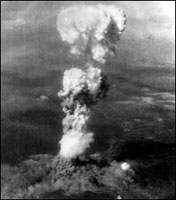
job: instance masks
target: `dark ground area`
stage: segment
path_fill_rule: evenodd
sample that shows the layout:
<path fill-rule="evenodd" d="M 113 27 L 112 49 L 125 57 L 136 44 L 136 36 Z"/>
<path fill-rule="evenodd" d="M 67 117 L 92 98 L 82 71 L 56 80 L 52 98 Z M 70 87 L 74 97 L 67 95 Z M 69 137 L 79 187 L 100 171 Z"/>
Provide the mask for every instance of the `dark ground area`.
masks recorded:
<path fill-rule="evenodd" d="M 127 191 L 119 191 L 124 198 L 134 197 L 132 198 L 168 198 L 173 199 L 175 195 L 174 187 L 175 183 L 175 96 L 173 82 L 173 74 L 174 70 L 158 69 L 153 70 L 149 68 L 144 70 L 137 69 L 130 70 L 123 66 L 118 68 L 116 75 L 112 72 L 116 68 L 111 67 L 112 73 L 107 73 L 110 85 L 110 89 L 108 97 L 93 108 L 91 121 L 89 122 L 90 128 L 95 134 L 95 142 L 87 152 L 87 154 L 95 153 L 99 152 L 103 154 L 110 164 L 114 159 L 118 162 L 122 162 L 129 161 L 135 170 L 135 176 L 134 181 L 138 186 L 133 186 Z M 58 89 L 58 75 L 60 79 L 61 72 L 50 72 L 47 77 L 39 77 L 35 79 L 25 78 L 21 79 L 17 76 L 2 73 L 2 93 L 8 96 L 15 95 L 21 99 L 24 98 L 24 103 L 14 104 L 15 99 L 12 103 L 7 102 L 3 108 L 1 113 L 2 117 L 1 122 L 1 164 L 16 165 L 20 162 L 28 158 L 28 156 L 38 154 L 47 154 L 56 155 L 58 151 L 58 142 L 62 134 L 61 122 L 63 115 L 60 105 L 60 101 L 56 95 Z M 103 194 L 101 190 L 100 193 L 93 192 L 80 194 L 78 198 L 92 198 L 96 197 L 101 199 L 102 196 L 110 198 L 111 193 Z M 47 193 L 44 197 L 51 198 L 62 198 L 62 192 L 56 192 L 52 193 Z M 163 84 L 162 77 L 170 77 L 168 85 Z M 10 91 L 5 89 L 13 87 L 12 94 L 6 94 Z M 16 94 L 16 87 L 20 93 Z M 108 65 L 115 65 L 111 63 Z"/>
<path fill-rule="evenodd" d="M 81 165 L 73 168 L 75 170 L 69 178 L 61 176 L 62 190 L 49 191 L 53 189 L 48 182 L 51 160 L 59 151 L 58 142 L 62 135 L 62 128 L 61 123 L 64 116 L 57 93 L 62 87 L 62 80 L 63 72 L 71 67 L 77 67 L 84 68 L 85 59 L 72 57 L 69 52 L 69 45 L 61 41 L 56 30 L 56 14 L 61 7 L 77 4 L 77 2 L 57 1 L 34 1 L 30 2 L 24 1 L 2 1 L 1 23 L 2 27 L 1 36 L 1 159 L 1 194 L 3 198 L 12 198 L 17 197 L 23 199 L 34 192 L 38 198 L 100 198 L 117 198 L 117 194 L 126 199 L 175 199 L 175 52 L 175 37 L 173 25 L 174 17 L 170 16 L 172 4 L 167 14 L 160 8 L 160 4 L 153 1 L 139 2 L 121 1 L 113 2 L 123 8 L 127 15 L 127 27 L 117 46 L 117 56 L 112 60 L 108 60 L 105 66 L 100 66 L 102 70 L 107 76 L 110 87 L 107 98 L 100 102 L 92 108 L 92 114 L 89 124 L 90 130 L 95 133 L 95 141 L 87 151 L 86 155 L 100 153 L 106 161 L 106 166 L 97 166 L 97 161 L 92 163 L 85 163 L 85 167 Z M 123 174 L 120 165 L 124 162 L 130 163 L 133 173 L 129 175 Z M 64 189 L 81 192 L 69 196 L 65 193 Z M 29 156 L 41 154 L 38 159 Z"/>

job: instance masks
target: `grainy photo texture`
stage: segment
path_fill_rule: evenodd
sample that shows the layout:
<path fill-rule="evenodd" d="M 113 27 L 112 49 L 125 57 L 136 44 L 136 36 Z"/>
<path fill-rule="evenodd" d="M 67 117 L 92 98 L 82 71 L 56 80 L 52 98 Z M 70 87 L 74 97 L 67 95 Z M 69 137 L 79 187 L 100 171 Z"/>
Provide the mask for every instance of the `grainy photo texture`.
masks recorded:
<path fill-rule="evenodd" d="M 42 1 L 1 1 L 1 199 L 175 199 L 175 1 Z"/>

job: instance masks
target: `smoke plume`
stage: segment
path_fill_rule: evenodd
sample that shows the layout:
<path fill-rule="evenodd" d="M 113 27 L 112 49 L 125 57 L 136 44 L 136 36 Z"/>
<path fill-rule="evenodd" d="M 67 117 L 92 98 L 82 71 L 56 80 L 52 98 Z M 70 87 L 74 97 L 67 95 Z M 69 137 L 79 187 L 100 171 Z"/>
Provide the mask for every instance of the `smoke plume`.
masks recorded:
<path fill-rule="evenodd" d="M 66 115 L 62 122 L 64 135 L 60 141 L 60 157 L 66 159 L 71 159 L 83 154 L 93 141 L 93 133 L 88 129 L 87 125 L 91 112 L 91 106 L 97 103 L 101 99 L 106 96 L 106 94 L 108 87 L 105 77 L 99 68 L 95 67 L 96 63 L 104 64 L 105 62 L 106 56 L 114 54 L 116 45 L 119 38 L 125 27 L 126 21 L 124 12 L 120 9 L 114 6 L 96 5 L 98 6 L 73 6 L 61 10 L 57 18 L 57 29 L 60 35 L 61 39 L 69 44 L 71 53 L 81 57 L 85 55 L 88 59 L 88 63 L 85 63 L 88 69 L 84 70 L 77 68 L 72 68 L 64 72 L 63 83 L 63 89 L 58 94 L 59 97 L 63 99 L 62 108 L 63 106 L 63 111 Z"/>
<path fill-rule="evenodd" d="M 116 6 L 110 5 L 102 5 L 100 4 L 95 6 L 86 5 L 76 6 L 69 7 L 62 9 L 57 18 L 57 29 L 59 33 L 62 40 L 66 42 L 70 45 L 70 53 L 77 55 L 84 55 L 88 56 L 90 60 L 94 60 L 100 63 L 105 63 L 105 59 L 107 55 L 113 55 L 115 52 L 115 47 L 120 36 L 124 30 L 126 25 L 126 17 L 122 9 L 117 8 Z"/>
<path fill-rule="evenodd" d="M 107 89 L 105 81 L 106 80 L 102 73 L 100 69 L 89 66 L 89 68 L 85 71 L 76 68 L 72 68 L 64 72 L 63 85 L 63 90 L 58 93 L 59 97 L 62 97 L 64 101 L 62 103 L 64 114 L 65 112 L 66 116 L 63 120 L 62 125 L 63 123 L 63 130 L 64 134 L 60 142 L 61 148 L 60 153 L 61 157 L 68 158 L 73 158 L 85 152 L 86 148 L 88 148 L 91 142 L 93 142 L 93 133 L 88 130 L 87 123 L 90 117 L 90 107 L 98 101 L 105 96 Z"/>

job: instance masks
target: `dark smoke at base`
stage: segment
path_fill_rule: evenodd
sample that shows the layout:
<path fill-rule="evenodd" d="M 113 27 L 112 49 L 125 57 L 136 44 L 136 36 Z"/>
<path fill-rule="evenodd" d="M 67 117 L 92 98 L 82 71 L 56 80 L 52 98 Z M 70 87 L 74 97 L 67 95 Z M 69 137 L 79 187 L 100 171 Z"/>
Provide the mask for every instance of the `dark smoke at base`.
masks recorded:
<path fill-rule="evenodd" d="M 112 54 L 113 56 L 113 47 L 119 39 L 120 35 L 125 30 L 126 18 L 122 10 L 114 6 L 96 5 L 98 6 L 87 6 L 69 7 L 60 11 L 57 20 L 57 28 L 60 35 L 61 39 L 69 44 L 71 48 L 70 52 L 78 56 L 86 56 L 90 58 L 83 68 L 88 68 L 84 70 L 74 67 L 64 72 L 63 81 L 63 89 L 58 94 L 59 97 L 63 99 L 62 107 L 65 114 L 66 115 L 62 122 L 63 126 L 63 136 L 59 142 L 60 146 L 60 152 L 56 157 L 53 166 L 52 182 L 57 189 L 62 189 L 66 188 L 67 193 L 84 192 L 87 190 L 93 190 L 99 186 L 103 185 L 103 179 L 101 174 L 105 174 L 97 164 L 96 162 L 92 167 L 90 157 L 87 163 L 85 161 L 85 157 L 81 165 L 77 165 L 80 161 L 80 155 L 85 156 L 86 150 L 94 140 L 94 134 L 89 130 L 88 123 L 91 113 L 91 107 L 105 97 L 108 89 L 108 84 L 106 83 L 106 79 L 99 67 L 98 69 L 96 63 L 105 64 L 105 56 Z M 125 163 L 121 170 L 127 171 L 131 167 Z M 85 12 L 76 14 L 79 8 Z M 71 192 L 66 185 L 72 185 Z M 83 14 L 83 19 L 79 16 Z M 86 171 L 89 172 L 85 177 Z M 79 184 L 73 184 L 74 181 Z M 61 188 L 64 184 L 65 188 Z"/>
<path fill-rule="evenodd" d="M 77 6 L 70 7 L 60 10 L 57 20 L 57 29 L 63 42 L 67 42 L 70 46 L 70 53 L 81 58 L 82 55 L 87 57 L 88 61 L 85 64 L 86 70 L 79 69 L 75 67 L 65 71 L 63 81 L 63 90 L 58 93 L 59 97 L 63 97 L 63 110 L 66 115 L 63 121 L 63 131 L 64 135 L 60 141 L 60 151 L 55 159 L 49 159 L 42 156 L 37 157 L 35 156 L 28 160 L 21 163 L 15 168 L 7 166 L 3 166 L 2 171 L 4 175 L 2 182 L 2 198 L 39 198 L 41 193 L 56 190 L 62 190 L 70 194 L 78 193 L 88 191 L 98 191 L 106 187 L 104 183 L 104 178 L 112 166 L 101 165 L 95 158 L 93 163 L 91 158 L 85 158 L 81 161 L 80 156 L 85 154 L 86 150 L 94 140 L 92 131 L 90 132 L 87 123 L 91 115 L 91 107 L 106 95 L 108 88 L 105 77 L 102 72 L 101 69 L 97 68 L 97 63 L 104 64 L 107 55 L 113 55 L 114 51 L 114 42 L 111 38 L 118 40 L 125 27 L 126 18 L 122 10 L 114 6 L 96 5 L 98 6 Z M 121 168 L 119 175 L 124 171 Z M 12 180 L 7 179 L 13 176 Z M 81 11 L 78 15 L 77 11 Z M 82 19 L 81 15 L 85 16 Z"/>
<path fill-rule="evenodd" d="M 38 198 L 59 199 L 86 198 L 86 194 L 90 195 L 90 198 L 103 197 L 101 196 L 106 190 L 106 195 L 110 195 L 115 200 L 119 194 L 124 199 L 174 199 L 174 188 L 175 183 L 173 179 L 175 170 L 174 165 L 174 145 L 153 142 L 149 140 L 148 142 L 142 141 L 135 142 L 133 141 L 127 141 L 126 144 L 120 144 L 117 150 L 113 141 L 112 145 L 105 154 L 94 154 L 87 157 L 81 156 L 68 162 L 57 159 L 53 156 L 47 155 L 38 155 L 30 156 L 28 160 L 26 160 L 14 167 L 6 165 L 1 165 L 1 199 L 8 199 L 17 198 L 21 199 Z M 135 156 L 128 158 L 124 157 L 124 147 L 131 153 L 133 148 L 133 144 L 140 149 L 135 151 Z M 139 156 L 144 150 L 147 160 Z M 158 153 L 154 152 L 157 145 Z M 131 167 L 126 168 L 127 164 Z M 119 139 L 115 142 L 119 143 Z"/>
<path fill-rule="evenodd" d="M 98 193 L 102 193 L 102 191 L 108 191 L 115 199 L 119 193 L 123 197 L 127 196 L 133 198 L 135 197 L 134 192 L 136 194 L 136 198 L 140 190 L 143 190 L 142 194 L 138 195 L 138 198 L 156 198 L 159 193 L 161 197 L 164 197 L 161 190 L 164 189 L 159 185 L 157 192 L 153 193 L 153 195 L 145 189 L 148 179 L 144 185 L 138 185 L 137 182 L 139 179 L 139 171 L 143 171 L 143 175 L 147 174 L 148 168 L 151 173 L 152 164 L 146 167 L 145 168 L 143 162 L 138 170 L 138 174 L 134 173 L 139 161 L 116 161 L 116 157 L 119 152 L 114 152 L 115 156 L 110 162 L 107 158 L 111 156 L 107 154 L 106 159 L 97 154 L 86 157 L 84 157 L 84 150 L 90 145 L 87 145 L 83 151 L 72 158 L 69 157 L 69 160 L 61 158 L 60 155 L 55 158 L 48 155 L 44 156 L 44 155 L 33 156 L 28 160 L 21 163 L 17 167 L 2 166 L 2 176 L 1 180 L 2 198 L 17 198 L 24 199 L 45 197 L 49 194 L 48 198 L 52 197 L 53 192 L 59 194 L 61 190 L 66 197 L 71 198 L 73 194 L 79 194 L 87 192 Z M 88 36 L 88 41 L 92 41 L 93 47 L 91 52 L 90 46 L 85 43 L 85 47 L 83 44 L 83 49 L 84 53 L 90 53 L 91 61 L 95 60 L 98 62 L 104 63 L 105 61 L 104 57 L 106 53 L 113 54 L 115 47 L 110 43 L 114 43 L 114 39 L 118 41 L 119 37 L 118 33 L 111 41 L 114 30 L 118 32 L 119 31 L 115 25 L 114 27 L 115 22 L 109 16 L 109 10 L 105 16 L 108 16 L 106 23 L 110 19 L 111 24 L 108 27 L 109 34 L 102 34 L 107 36 L 106 40 L 98 39 L 101 34 L 96 37 L 92 37 Z M 65 121 L 69 118 L 71 119 L 75 109 L 82 112 L 81 108 L 83 107 L 84 114 L 89 116 L 90 111 L 89 108 L 96 102 L 92 96 L 97 98 L 97 92 L 96 95 L 89 95 L 87 88 L 90 83 L 91 78 L 86 78 L 85 84 L 78 93 L 74 93 L 74 89 L 73 87 L 70 94 L 70 90 L 65 90 L 69 98 L 64 99 L 63 107 L 65 111 L 69 116 Z M 80 41 L 76 40 L 75 44 L 72 42 L 71 53 L 73 54 L 78 55 L 83 52 L 79 47 L 79 42 L 84 44 L 84 40 Z M 154 172 L 156 172 L 163 163 L 154 163 Z M 64 130 L 65 134 L 70 128 L 67 122 Z M 79 29 L 81 27 L 78 22 L 75 30 L 81 33 Z M 105 6 L 97 6 L 99 10 L 107 8 Z M 85 71 L 81 70 L 80 72 L 85 76 Z M 84 130 L 88 131 L 87 127 L 84 126 Z M 90 11 L 92 8 L 94 11 L 97 9 L 90 7 Z M 96 65 L 94 65 L 94 69 L 97 70 Z M 170 186 L 174 186 L 172 182 Z M 111 12 L 113 7 L 110 7 Z M 101 72 L 99 77 L 102 77 Z M 103 88 L 100 87 L 101 92 Z M 104 15 L 104 9 L 102 14 Z M 131 149 L 132 152 L 135 149 Z"/>
<path fill-rule="evenodd" d="M 128 188 L 129 183 L 132 182 L 132 177 L 134 173 L 132 170 L 124 171 L 121 168 L 121 164 L 116 162 L 109 163 L 99 155 L 93 155 L 88 158 L 82 157 L 68 161 L 62 161 L 51 156 L 47 155 L 34 155 L 36 156 L 31 156 L 29 160 L 24 161 L 16 167 L 10 167 L 6 165 L 1 168 L 2 171 L 1 186 L 2 191 L 1 196 L 2 199 L 13 198 L 25 199 L 32 198 L 41 198 L 49 193 L 52 198 L 52 193 L 59 192 L 59 191 L 69 198 L 69 196 L 73 195 L 77 195 L 83 193 L 87 191 L 94 193 L 102 193 L 103 191 L 107 191 L 107 193 L 117 195 L 117 187 L 121 187 L 123 182 L 123 189 Z M 111 186 L 115 186 L 114 188 Z"/>

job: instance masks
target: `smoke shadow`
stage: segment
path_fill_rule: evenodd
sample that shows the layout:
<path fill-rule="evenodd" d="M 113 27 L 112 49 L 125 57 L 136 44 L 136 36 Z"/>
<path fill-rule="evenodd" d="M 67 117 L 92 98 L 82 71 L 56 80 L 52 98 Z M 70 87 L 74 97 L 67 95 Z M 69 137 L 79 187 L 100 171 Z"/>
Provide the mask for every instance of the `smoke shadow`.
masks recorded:
<path fill-rule="evenodd" d="M 131 159 L 145 159 L 145 160 L 151 156 L 158 156 L 168 154 L 174 155 L 173 154 L 175 150 L 175 143 L 171 143 L 169 144 L 158 141 L 155 141 L 150 139 L 136 140 L 138 141 L 130 140 L 115 139 L 111 142 L 109 151 L 110 150 L 112 154 L 111 153 L 111 157 L 116 160 Z"/>
<path fill-rule="evenodd" d="M 55 111 L 50 110 L 41 108 L 32 108 L 34 109 L 29 109 L 25 111 L 19 112 L 15 112 L 1 123 L 1 163 L 7 163 L 13 165 L 28 157 L 29 155 L 40 154 L 56 154 L 58 150 L 58 146 L 57 141 L 59 141 L 60 133 L 62 128 L 60 124 L 61 120 L 57 120 L 61 117 L 60 114 Z"/>
<path fill-rule="evenodd" d="M 89 123 L 88 128 L 94 133 L 94 143 L 92 144 L 90 149 L 88 149 L 89 154 L 90 153 L 94 153 L 98 151 L 99 152 L 103 152 L 108 149 L 109 145 L 109 140 L 116 135 L 118 135 L 119 138 L 123 136 L 123 128 L 119 125 L 121 124 L 115 123 L 113 124 L 112 122 L 104 123 L 103 122 L 103 118 L 102 120 L 101 116 L 94 116 Z"/>
<path fill-rule="evenodd" d="M 29 110 L 19 112 L 15 112 L 8 118 L 13 121 L 18 121 L 33 124 L 41 125 L 50 126 L 54 129 L 55 128 L 57 128 L 58 124 L 58 122 L 61 118 L 61 116 L 55 111 L 38 107 L 37 108 L 27 109 Z"/>
<path fill-rule="evenodd" d="M 170 182 L 174 181 L 175 173 L 175 143 L 165 143 L 157 141 L 151 140 L 139 140 L 135 141 L 131 140 L 125 140 L 127 141 L 121 140 L 116 139 L 112 140 L 111 144 L 109 148 L 105 153 L 105 155 L 110 161 L 114 160 L 119 161 L 124 161 L 128 160 L 135 163 L 134 166 L 136 173 L 136 181 L 140 183 L 145 186 L 145 185 L 149 184 L 156 183 L 160 180 L 168 182 Z"/>
<path fill-rule="evenodd" d="M 42 199 L 50 199 L 51 196 L 53 200 L 54 199 L 115 199 L 115 195 L 107 192 L 101 191 L 103 192 L 95 192 L 87 191 L 76 195 L 72 195 L 68 196 L 64 194 L 64 192 L 60 190 L 61 191 L 58 191 L 50 193 L 45 193 L 42 197 Z"/>
<path fill-rule="evenodd" d="M 34 154 L 53 154 L 55 153 L 57 148 L 57 144 L 55 144 L 56 137 L 51 136 L 53 139 L 49 138 L 49 135 L 53 134 L 52 133 L 52 132 L 47 131 L 43 128 L 36 128 L 25 125 L 25 126 L 20 125 L 19 128 L 16 124 L 12 124 L 7 126 L 8 131 L 7 135 L 2 138 L 1 143 L 1 163 L 7 163 L 11 165 L 14 165 L 28 157 L 29 155 Z"/>

